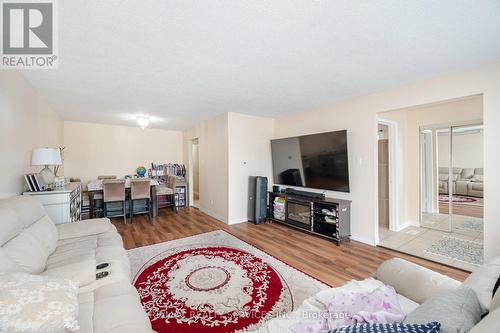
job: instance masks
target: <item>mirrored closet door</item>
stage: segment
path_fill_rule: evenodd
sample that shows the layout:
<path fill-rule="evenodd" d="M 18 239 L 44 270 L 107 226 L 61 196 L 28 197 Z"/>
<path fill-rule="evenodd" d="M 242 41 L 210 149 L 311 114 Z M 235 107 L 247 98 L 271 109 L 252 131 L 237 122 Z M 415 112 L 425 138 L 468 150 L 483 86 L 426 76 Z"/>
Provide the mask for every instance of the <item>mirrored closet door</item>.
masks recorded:
<path fill-rule="evenodd" d="M 420 226 L 442 231 L 459 233 L 471 239 L 483 231 L 483 130 L 482 124 L 469 124 L 457 126 L 439 126 L 420 128 Z"/>

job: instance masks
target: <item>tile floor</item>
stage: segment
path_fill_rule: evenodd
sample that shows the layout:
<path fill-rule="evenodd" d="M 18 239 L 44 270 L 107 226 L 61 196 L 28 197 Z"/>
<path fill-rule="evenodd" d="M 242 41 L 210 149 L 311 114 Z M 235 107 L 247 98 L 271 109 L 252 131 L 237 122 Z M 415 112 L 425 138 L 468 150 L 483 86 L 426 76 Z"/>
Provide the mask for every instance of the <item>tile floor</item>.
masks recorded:
<path fill-rule="evenodd" d="M 449 236 L 472 241 L 483 244 L 483 231 L 478 231 L 466 230 L 454 228 L 453 233 L 421 227 L 414 226 L 410 226 L 398 232 L 392 231 L 384 227 L 379 227 L 379 245 L 385 247 L 427 259 L 442 263 L 465 270 L 470 271 L 474 270 L 478 266 L 449 258 L 424 252 L 428 249 L 437 241 L 445 236 Z"/>

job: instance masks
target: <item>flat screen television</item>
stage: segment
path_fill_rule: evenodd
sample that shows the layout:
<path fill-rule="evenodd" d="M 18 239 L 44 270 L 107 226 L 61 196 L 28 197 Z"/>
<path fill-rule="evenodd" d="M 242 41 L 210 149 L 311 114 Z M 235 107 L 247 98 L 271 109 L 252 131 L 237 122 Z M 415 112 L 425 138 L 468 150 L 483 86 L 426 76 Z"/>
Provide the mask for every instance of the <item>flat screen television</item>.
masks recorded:
<path fill-rule="evenodd" d="M 347 145 L 347 130 L 337 131 L 279 139 L 271 140 L 271 144 L 273 167 L 274 183 L 277 184 L 312 188 L 344 192 L 349 192 L 348 152 Z"/>

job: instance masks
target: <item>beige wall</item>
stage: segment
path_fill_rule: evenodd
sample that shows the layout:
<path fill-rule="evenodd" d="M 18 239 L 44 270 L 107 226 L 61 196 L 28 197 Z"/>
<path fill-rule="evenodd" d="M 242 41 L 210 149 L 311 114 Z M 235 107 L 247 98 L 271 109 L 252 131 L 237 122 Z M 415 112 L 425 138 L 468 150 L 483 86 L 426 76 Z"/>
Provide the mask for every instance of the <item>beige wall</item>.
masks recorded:
<path fill-rule="evenodd" d="M 272 166 L 270 145 L 270 141 L 274 132 L 274 121 L 270 118 L 252 116 L 234 113 L 228 113 L 229 171 L 229 204 L 229 224 L 247 221 L 248 211 L 248 190 L 249 176 L 263 176 L 268 177 L 268 184 L 272 185 Z"/>
<path fill-rule="evenodd" d="M 453 166 L 463 168 L 483 168 L 483 132 L 477 133 L 455 134 L 453 136 Z M 450 150 L 449 146 L 450 142 L 450 135 L 438 135 L 438 166 L 449 166 L 450 154 Z"/>
<path fill-rule="evenodd" d="M 191 179 L 192 177 L 192 168 L 190 164 L 191 141 L 198 137 L 199 161 L 199 190 L 200 198 L 199 205 L 200 210 L 224 222 L 228 222 L 228 115 L 225 113 L 201 122 L 194 127 L 183 132 L 184 158 L 184 162 L 188 167 Z M 192 188 L 192 181 L 190 185 Z"/>
<path fill-rule="evenodd" d="M 96 178 L 100 175 L 114 175 L 122 177 L 128 174 L 133 174 L 138 166 L 150 167 L 151 161 L 158 164 L 169 163 L 181 163 L 183 159 L 182 142 L 182 132 L 157 129 L 147 129 L 143 130 L 137 127 L 130 127 L 89 123 L 64 121 L 64 144 L 66 148 L 64 155 L 64 176 L 81 178 L 83 182 Z"/>
<path fill-rule="evenodd" d="M 442 125 L 449 126 L 455 124 L 461 124 L 465 122 L 481 122 L 483 117 L 483 107 L 482 96 L 473 96 L 461 99 L 441 102 L 421 106 L 405 108 L 392 111 L 379 113 L 379 118 L 391 120 L 397 123 L 398 139 L 398 173 L 399 187 L 398 191 L 400 208 L 399 211 L 399 220 L 397 224 L 398 230 L 408 225 L 419 225 L 420 189 L 420 127 L 434 127 L 438 125 Z"/>
<path fill-rule="evenodd" d="M 328 195 L 352 200 L 352 228 L 353 238 L 374 244 L 378 238 L 377 218 L 378 214 L 377 195 L 377 113 L 385 111 L 399 109 L 467 96 L 483 94 L 483 102 L 485 130 L 484 129 L 485 176 L 488 181 L 485 187 L 485 255 L 487 259 L 500 254 L 500 244 L 497 240 L 500 233 L 500 207 L 495 203 L 496 193 L 500 193 L 500 174 L 496 173 L 500 160 L 497 150 L 500 139 L 500 85 L 497 80 L 500 75 L 500 63 L 472 70 L 439 77 L 365 96 L 350 99 L 331 106 L 276 118 L 275 123 L 275 136 L 280 137 L 314 133 L 323 131 L 348 129 L 351 189 L 351 194 L 329 192 Z"/>
<path fill-rule="evenodd" d="M 23 174 L 31 172 L 38 172 L 41 167 L 31 167 L 31 152 L 34 147 L 48 147 L 57 148 L 63 145 L 63 123 L 61 119 L 43 100 L 34 89 L 24 78 L 21 74 L 11 71 L 0 71 L 0 154 L 1 158 L 0 167 L 0 174 L 2 178 L 0 185 L 0 197 L 21 193 L 24 189 L 25 183 Z"/>

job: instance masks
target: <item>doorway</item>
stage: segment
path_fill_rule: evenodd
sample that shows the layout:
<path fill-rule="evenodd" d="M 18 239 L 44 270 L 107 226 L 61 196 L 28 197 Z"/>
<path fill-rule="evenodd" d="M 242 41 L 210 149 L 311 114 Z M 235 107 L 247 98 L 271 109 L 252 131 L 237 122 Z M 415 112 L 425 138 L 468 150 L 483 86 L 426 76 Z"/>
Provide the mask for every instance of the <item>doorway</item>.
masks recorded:
<path fill-rule="evenodd" d="M 378 125 L 378 184 L 379 222 L 379 228 L 384 229 L 389 229 L 389 209 L 390 205 L 389 200 L 389 153 L 388 126 L 380 123 Z"/>
<path fill-rule="evenodd" d="M 462 125 L 450 125 L 421 129 L 421 205 L 420 226 L 452 233 L 460 233 L 480 241 L 483 231 L 483 212 L 484 208 L 483 183 L 483 126 L 481 122 Z M 426 172 L 427 169 L 435 172 Z"/>
<path fill-rule="evenodd" d="M 200 194 L 200 174 L 199 169 L 200 171 L 199 148 L 199 141 L 197 137 L 191 141 L 191 156 L 192 178 L 192 189 L 193 195 L 192 206 L 199 208 Z"/>
<path fill-rule="evenodd" d="M 399 207 L 398 184 L 398 161 L 397 157 L 398 143 L 398 126 L 397 122 L 391 120 L 378 118 L 378 130 L 377 134 L 378 142 L 378 200 L 379 222 L 379 231 L 397 231 L 400 229 L 399 222 Z"/>
<path fill-rule="evenodd" d="M 395 153 L 398 173 L 396 192 L 392 192 L 389 180 L 389 211 L 391 206 L 391 193 L 399 198 L 399 220 L 395 230 L 391 228 L 391 218 L 389 215 L 389 229 L 384 215 L 387 182 L 383 178 L 387 158 L 384 145 L 385 134 L 379 133 L 379 203 L 380 219 L 378 227 L 379 235 L 379 246 L 385 247 L 455 267 L 471 271 L 483 263 L 483 212 L 484 208 L 483 145 L 482 94 L 424 105 L 383 112 L 378 117 L 396 122 L 398 131 L 395 139 L 398 147 Z M 391 151 L 389 147 L 389 176 L 391 176 Z M 379 125 L 379 131 L 383 132 L 385 128 Z M 389 135 L 388 146 L 391 147 L 391 139 Z"/>

